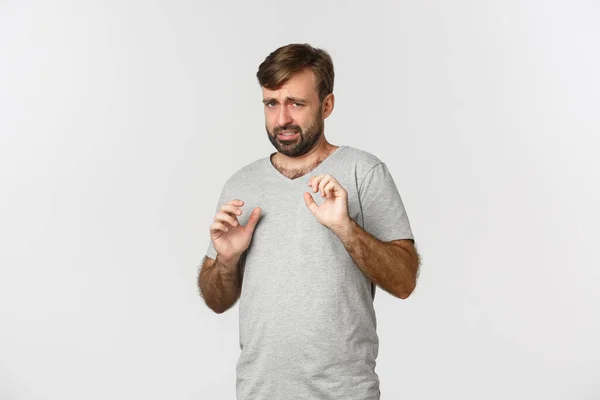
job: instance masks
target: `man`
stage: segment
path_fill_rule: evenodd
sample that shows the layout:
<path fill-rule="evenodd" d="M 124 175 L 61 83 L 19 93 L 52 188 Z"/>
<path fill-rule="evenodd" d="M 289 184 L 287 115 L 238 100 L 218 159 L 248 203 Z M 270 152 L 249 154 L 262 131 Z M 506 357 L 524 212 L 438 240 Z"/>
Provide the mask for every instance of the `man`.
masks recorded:
<path fill-rule="evenodd" d="M 272 52 L 259 67 L 257 77 L 262 89 L 267 135 L 277 152 L 243 167 L 230 177 L 223 187 L 210 233 L 211 240 L 198 279 L 199 288 L 206 303 L 214 312 L 223 313 L 239 299 L 240 356 L 237 365 L 237 398 L 245 400 L 327 399 L 372 400 L 380 398 L 378 375 L 375 371 L 378 343 L 373 302 L 376 284 L 401 300 L 407 298 L 415 287 L 419 263 L 408 218 L 400 196 L 385 163 L 370 153 L 348 146 L 327 143 L 324 133 L 324 121 L 334 109 L 334 68 L 328 52 L 307 45 L 291 44 Z"/>

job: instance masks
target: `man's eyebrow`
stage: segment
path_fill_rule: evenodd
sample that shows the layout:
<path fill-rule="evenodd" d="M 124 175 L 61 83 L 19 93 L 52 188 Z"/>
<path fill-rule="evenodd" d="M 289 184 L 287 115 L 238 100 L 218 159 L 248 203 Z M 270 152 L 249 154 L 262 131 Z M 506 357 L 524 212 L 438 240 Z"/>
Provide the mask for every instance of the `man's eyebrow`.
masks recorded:
<path fill-rule="evenodd" d="M 301 98 L 295 97 L 287 97 L 287 100 L 292 102 L 296 102 L 305 103 L 308 101 L 306 100 Z"/>
<path fill-rule="evenodd" d="M 296 102 L 305 103 L 308 102 L 304 99 L 296 97 L 286 97 L 286 101 L 292 102 Z M 267 98 L 262 100 L 262 102 L 265 104 L 272 102 L 278 103 L 278 100 L 274 98 Z"/>

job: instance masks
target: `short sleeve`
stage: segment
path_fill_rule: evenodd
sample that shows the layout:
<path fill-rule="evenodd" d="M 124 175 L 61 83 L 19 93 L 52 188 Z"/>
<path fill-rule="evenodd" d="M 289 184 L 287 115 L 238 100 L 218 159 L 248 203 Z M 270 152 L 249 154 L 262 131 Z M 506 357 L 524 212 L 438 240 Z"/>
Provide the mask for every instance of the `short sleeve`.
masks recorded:
<path fill-rule="evenodd" d="M 227 184 L 226 182 L 222 189 L 219 198 L 214 210 L 214 214 L 216 214 L 223 203 L 230 201 L 229 197 L 229 193 L 227 189 Z M 217 253 L 209 233 L 209 244 L 206 252 L 206 256 L 212 259 L 216 259 Z"/>
<path fill-rule="evenodd" d="M 363 229 L 381 241 L 386 242 L 401 239 L 414 239 L 409 220 L 402 200 L 395 183 L 385 163 L 382 162 L 376 165 L 368 172 L 359 188 L 359 195 L 363 218 Z"/>

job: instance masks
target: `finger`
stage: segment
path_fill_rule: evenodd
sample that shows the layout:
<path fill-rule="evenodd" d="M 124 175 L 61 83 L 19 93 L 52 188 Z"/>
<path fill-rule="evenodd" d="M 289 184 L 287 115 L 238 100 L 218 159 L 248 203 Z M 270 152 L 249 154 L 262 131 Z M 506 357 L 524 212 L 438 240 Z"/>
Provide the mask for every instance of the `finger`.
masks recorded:
<path fill-rule="evenodd" d="M 312 187 L 313 192 L 316 192 L 320 181 L 326 175 L 322 174 L 311 178 L 308 185 Z"/>
<path fill-rule="evenodd" d="M 318 208 L 318 206 L 315 202 L 312 196 L 309 192 L 305 192 L 304 195 L 304 197 L 305 203 L 313 215 L 317 212 Z"/>
<path fill-rule="evenodd" d="M 323 179 L 319 182 L 319 190 L 321 194 L 321 198 L 325 196 L 324 188 L 330 181 L 331 183 L 332 177 L 329 175 L 325 175 Z"/>
<path fill-rule="evenodd" d="M 233 204 L 238 206 L 242 206 L 244 203 L 244 201 L 238 199 L 234 199 L 224 204 Z"/>
<path fill-rule="evenodd" d="M 259 219 L 261 212 L 262 211 L 260 207 L 255 207 L 252 211 L 245 226 L 245 228 L 249 229 L 251 233 L 253 232 Z"/>
<path fill-rule="evenodd" d="M 328 198 L 334 197 L 335 193 L 334 193 L 336 186 L 336 182 L 332 181 L 331 181 L 324 187 L 324 191 L 327 199 Z"/>
<path fill-rule="evenodd" d="M 228 231 L 228 227 L 224 224 L 219 222 L 214 222 L 214 223 L 210 225 L 210 233 L 213 234 L 219 231 L 227 232 Z"/>
<path fill-rule="evenodd" d="M 227 212 L 233 215 L 238 215 L 238 216 L 242 214 L 242 210 L 238 206 L 228 203 L 226 203 L 221 206 L 220 211 Z"/>
<path fill-rule="evenodd" d="M 223 212 L 218 212 L 215 216 L 215 222 L 225 222 L 232 226 L 237 226 L 239 223 L 236 217 L 230 215 L 230 214 Z"/>

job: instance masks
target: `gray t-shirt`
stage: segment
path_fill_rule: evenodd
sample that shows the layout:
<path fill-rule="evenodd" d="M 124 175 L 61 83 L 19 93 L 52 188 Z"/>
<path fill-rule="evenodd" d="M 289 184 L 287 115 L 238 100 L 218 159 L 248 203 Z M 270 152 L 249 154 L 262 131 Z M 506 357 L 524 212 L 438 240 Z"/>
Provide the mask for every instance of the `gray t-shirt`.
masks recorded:
<path fill-rule="evenodd" d="M 239 341 L 241 352 L 236 368 L 237 376 L 237 400 L 305 399 L 374 400 L 380 398 L 378 375 L 375 371 L 379 340 L 376 331 L 376 317 L 373 305 L 375 287 L 354 262 L 338 237 L 319 222 L 306 206 L 302 193 L 309 191 L 319 206 L 324 201 L 319 192 L 313 193 L 307 185 L 311 176 L 330 173 L 347 190 L 349 215 L 357 224 L 381 241 L 413 238 L 409 221 L 395 183 L 385 163 L 370 153 L 348 146 L 339 146 L 334 152 L 309 173 L 296 179 L 290 179 L 281 174 L 272 164 L 269 157 L 262 158 L 240 169 L 226 181 L 216 207 L 235 198 L 245 201 L 239 221 L 244 226 L 252 209 L 259 206 L 262 212 L 249 247 L 240 259 L 243 277 L 239 308 Z M 206 255 L 214 260 L 216 253 L 211 240 Z"/>

